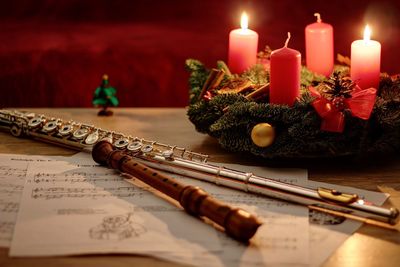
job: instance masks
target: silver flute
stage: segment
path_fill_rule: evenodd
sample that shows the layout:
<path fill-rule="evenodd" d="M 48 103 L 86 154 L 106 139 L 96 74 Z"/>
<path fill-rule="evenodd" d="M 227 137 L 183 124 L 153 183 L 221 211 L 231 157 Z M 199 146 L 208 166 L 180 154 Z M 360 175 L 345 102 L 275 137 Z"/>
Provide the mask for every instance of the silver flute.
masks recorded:
<path fill-rule="evenodd" d="M 209 156 L 174 146 L 127 135 L 99 128 L 92 125 L 73 121 L 66 121 L 61 119 L 33 113 L 13 110 L 0 109 L 0 128 L 8 130 L 14 136 L 19 137 L 24 136 L 43 141 L 67 147 L 74 150 L 90 152 L 95 144 L 102 140 L 107 140 L 117 149 L 122 150 L 133 156 L 142 163 L 150 167 L 185 176 L 248 192 L 264 195 L 307 206 L 311 209 L 388 228 L 397 221 L 399 213 L 398 209 L 380 207 L 354 193 L 346 193 L 330 188 L 310 188 L 277 181 L 273 179 L 220 166 L 213 165 L 207 162 Z"/>

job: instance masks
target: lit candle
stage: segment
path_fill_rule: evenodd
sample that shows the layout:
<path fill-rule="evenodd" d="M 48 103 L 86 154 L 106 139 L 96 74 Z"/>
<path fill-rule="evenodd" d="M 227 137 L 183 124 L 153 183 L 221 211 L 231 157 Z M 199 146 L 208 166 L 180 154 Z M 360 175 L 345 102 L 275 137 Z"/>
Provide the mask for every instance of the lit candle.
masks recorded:
<path fill-rule="evenodd" d="M 364 31 L 364 40 L 357 40 L 352 43 L 351 48 L 351 79 L 357 83 L 361 89 L 367 89 L 372 87 L 378 89 L 380 76 L 381 45 L 378 41 L 370 40 L 371 30 L 367 24 Z"/>
<path fill-rule="evenodd" d="M 319 12 L 314 14 L 317 18 L 317 22 L 308 25 L 305 29 L 306 51 L 306 62 L 307 68 L 316 73 L 324 75 L 328 77 L 332 74 L 334 63 L 334 55 L 333 32 L 333 27 L 329 24 L 322 22 Z"/>
<path fill-rule="evenodd" d="M 231 31 L 229 37 L 229 47 L 228 62 L 229 68 L 232 73 L 241 73 L 246 70 L 250 67 L 256 64 L 257 57 L 258 35 L 255 31 L 248 29 L 248 18 L 247 14 L 243 11 L 241 18 L 241 29 L 236 29 Z"/>
<path fill-rule="evenodd" d="M 300 94 L 300 83 L 301 61 L 301 54 L 296 50 L 288 48 L 288 44 L 290 37 L 290 33 L 288 33 L 288 37 L 283 48 L 275 50 L 271 53 L 270 64 L 270 103 L 279 104 L 285 104 L 292 106 L 297 98 Z"/>

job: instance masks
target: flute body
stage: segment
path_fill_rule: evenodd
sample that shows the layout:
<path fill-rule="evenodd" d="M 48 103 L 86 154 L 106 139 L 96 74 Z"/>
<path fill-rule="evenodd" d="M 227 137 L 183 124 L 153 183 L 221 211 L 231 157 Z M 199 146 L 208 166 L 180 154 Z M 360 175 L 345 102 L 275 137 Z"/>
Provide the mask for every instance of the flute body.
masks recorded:
<path fill-rule="evenodd" d="M 110 131 L 99 128 L 92 125 L 71 121 L 65 121 L 59 118 L 48 117 L 43 115 L 11 110 L 0 110 L 0 127 L 10 131 L 12 135 L 19 137 L 24 135 L 35 139 L 60 145 L 80 151 L 91 151 L 93 146 L 102 140 L 106 140 L 112 144 L 114 148 L 122 151 L 136 158 L 136 160 L 150 167 L 214 183 L 223 186 L 276 198 L 316 208 L 325 212 L 340 213 L 344 215 L 349 214 L 383 222 L 393 224 L 397 221 L 399 211 L 394 208 L 386 208 L 375 205 L 366 199 L 352 193 L 344 193 L 332 188 L 309 188 L 290 184 L 259 176 L 252 173 L 246 173 L 207 163 L 208 156 L 178 147 Z"/>

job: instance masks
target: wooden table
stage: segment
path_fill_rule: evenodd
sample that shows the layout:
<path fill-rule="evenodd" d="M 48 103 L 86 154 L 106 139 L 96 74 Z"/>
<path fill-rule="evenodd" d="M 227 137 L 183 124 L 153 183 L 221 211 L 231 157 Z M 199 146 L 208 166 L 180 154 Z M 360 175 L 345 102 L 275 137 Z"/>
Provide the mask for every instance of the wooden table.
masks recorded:
<path fill-rule="evenodd" d="M 30 111 L 67 119 L 85 122 L 107 129 L 111 129 L 135 136 L 170 144 L 181 146 L 193 151 L 209 154 L 214 161 L 253 165 L 296 167 L 301 167 L 309 169 L 309 179 L 377 191 L 380 190 L 391 193 L 391 199 L 384 205 L 393 205 L 400 209 L 400 158 L 391 156 L 386 159 L 372 159 L 366 162 L 362 161 L 347 160 L 333 161 L 335 160 L 273 162 L 263 160 L 247 155 L 230 153 L 220 148 L 216 140 L 196 132 L 193 125 L 189 122 L 186 116 L 186 110 L 181 108 L 136 108 L 132 109 L 115 109 L 115 116 L 106 118 L 96 116 L 97 110 L 93 109 L 27 109 Z M 381 229 L 370 226 L 363 226 L 342 244 L 324 264 L 324 266 L 400 266 L 400 233 Z M 176 264 L 162 261 L 148 257 L 134 256 L 88 256 L 44 258 L 8 258 L 8 249 L 0 248 L 0 266 L 97 266 L 101 265 L 112 266 L 181 266 Z M 9 153 L 51 155 L 73 155 L 74 151 L 26 139 L 15 138 L 7 133 L 0 133 L 0 153 Z"/>

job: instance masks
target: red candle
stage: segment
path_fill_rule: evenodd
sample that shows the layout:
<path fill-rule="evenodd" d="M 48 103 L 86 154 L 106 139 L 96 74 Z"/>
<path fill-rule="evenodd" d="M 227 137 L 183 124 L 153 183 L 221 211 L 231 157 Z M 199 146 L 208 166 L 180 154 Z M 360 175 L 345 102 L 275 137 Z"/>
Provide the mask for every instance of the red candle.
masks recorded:
<path fill-rule="evenodd" d="M 333 70 L 334 62 L 334 55 L 333 32 L 333 27 L 329 24 L 322 22 L 319 12 L 313 15 L 317 17 L 317 22 L 308 25 L 305 29 L 306 51 L 306 62 L 307 68 L 316 73 L 324 75 L 328 77 L 330 76 Z"/>
<path fill-rule="evenodd" d="M 300 83 L 301 61 L 301 54 L 297 50 L 291 49 L 287 47 L 290 37 L 290 33 L 288 33 L 288 37 L 283 48 L 275 50 L 271 53 L 270 66 L 270 103 L 279 104 L 285 104 L 291 106 L 293 105 L 296 99 L 300 94 Z"/>
<path fill-rule="evenodd" d="M 248 17 L 244 11 L 241 18 L 241 29 L 236 29 L 231 31 L 229 37 L 229 47 L 228 62 L 229 68 L 232 73 L 241 73 L 249 68 L 255 64 L 257 59 L 258 34 L 254 31 L 248 29 Z"/>
<path fill-rule="evenodd" d="M 364 33 L 364 40 L 357 40 L 352 43 L 351 48 L 351 79 L 357 83 L 361 89 L 367 89 L 372 87 L 377 89 L 379 85 L 380 75 L 380 69 L 381 47 L 380 43 L 376 41 L 370 39 L 371 32 L 367 24 Z"/>

